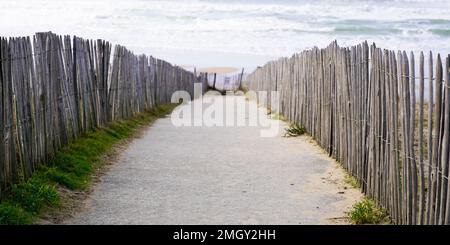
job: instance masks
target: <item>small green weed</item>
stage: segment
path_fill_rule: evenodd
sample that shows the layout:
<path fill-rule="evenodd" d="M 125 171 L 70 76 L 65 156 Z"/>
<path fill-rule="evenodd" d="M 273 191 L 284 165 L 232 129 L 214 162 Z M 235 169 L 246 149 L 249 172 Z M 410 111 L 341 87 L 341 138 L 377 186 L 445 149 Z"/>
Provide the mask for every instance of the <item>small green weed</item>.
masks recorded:
<path fill-rule="evenodd" d="M 290 127 L 285 129 L 285 137 L 296 137 L 304 134 L 305 132 L 306 134 L 306 129 L 304 127 L 297 124 L 291 124 L 291 126 Z"/>
<path fill-rule="evenodd" d="M 374 201 L 366 197 L 361 201 L 355 204 L 352 209 L 349 213 L 349 218 L 353 224 L 377 224 L 388 223 L 389 218 L 387 212 L 383 209 L 377 206 Z"/>

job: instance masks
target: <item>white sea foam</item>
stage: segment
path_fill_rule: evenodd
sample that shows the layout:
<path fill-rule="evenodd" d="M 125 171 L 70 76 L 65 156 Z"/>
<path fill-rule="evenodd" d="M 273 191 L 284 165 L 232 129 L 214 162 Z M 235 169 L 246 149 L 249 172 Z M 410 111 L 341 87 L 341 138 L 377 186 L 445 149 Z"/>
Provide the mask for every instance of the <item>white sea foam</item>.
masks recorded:
<path fill-rule="evenodd" d="M 62 0 L 0 0 L 0 36 L 30 35 L 37 31 L 45 31 L 49 30 L 62 34 L 74 34 L 89 38 L 100 38 L 125 45 L 139 52 L 154 53 L 179 64 L 190 62 L 206 64 L 255 66 L 266 59 L 278 56 L 288 56 L 305 48 L 316 46 L 323 47 L 335 39 L 342 45 L 350 45 L 366 40 L 376 42 L 378 46 L 394 49 L 450 53 L 450 1 L 398 0 L 394 1 L 354 0 L 337 1 L 333 0 L 253 0 L 223 0 L 130 0 L 124 1 L 102 0 L 80 0 L 76 1 Z M 233 60 L 220 54 L 227 53 L 254 55 L 262 58 Z M 192 55 L 193 53 L 216 54 L 189 58 L 177 54 Z"/>

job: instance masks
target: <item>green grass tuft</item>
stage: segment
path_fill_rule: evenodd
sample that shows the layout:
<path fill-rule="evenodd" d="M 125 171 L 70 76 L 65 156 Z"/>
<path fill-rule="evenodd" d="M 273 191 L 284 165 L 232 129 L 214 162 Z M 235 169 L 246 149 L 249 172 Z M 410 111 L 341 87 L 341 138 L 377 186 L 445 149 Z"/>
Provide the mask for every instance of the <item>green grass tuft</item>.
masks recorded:
<path fill-rule="evenodd" d="M 30 224 L 47 208 L 57 207 L 61 205 L 60 195 L 57 190 L 57 186 L 63 186 L 72 190 L 82 190 L 86 188 L 90 185 L 92 176 L 96 170 L 104 163 L 101 160 L 104 155 L 111 151 L 115 145 L 130 137 L 140 128 L 144 125 L 148 125 L 157 119 L 163 117 L 172 111 L 178 104 L 166 104 L 154 108 L 144 113 L 139 114 L 130 119 L 115 121 L 106 126 L 91 132 L 86 133 L 76 140 L 61 149 L 49 163 L 40 166 L 38 170 L 26 181 L 12 187 L 10 192 L 0 203 L 0 224 Z"/>
<path fill-rule="evenodd" d="M 241 88 L 241 90 L 243 93 L 247 93 L 249 90 L 250 89 L 246 86 L 242 85 Z"/>
<path fill-rule="evenodd" d="M 304 134 L 305 132 L 306 134 L 306 130 L 303 126 L 296 124 L 291 124 L 291 126 L 289 128 L 285 129 L 285 137 L 296 137 Z"/>
<path fill-rule="evenodd" d="M 344 180 L 345 183 L 356 189 L 360 189 L 361 187 L 361 186 L 357 179 L 352 176 L 348 173 L 346 173 Z"/>
<path fill-rule="evenodd" d="M 33 218 L 31 213 L 25 211 L 22 207 L 12 204 L 8 202 L 2 202 L 0 205 L 0 224 L 3 225 L 15 225 L 28 224 L 32 223 Z"/>
<path fill-rule="evenodd" d="M 352 223 L 357 225 L 364 224 L 378 224 L 389 223 L 389 218 L 387 212 L 376 204 L 374 201 L 366 197 L 363 200 L 355 204 L 352 209 L 349 213 L 349 217 Z"/>
<path fill-rule="evenodd" d="M 277 113 L 273 115 L 272 118 L 272 119 L 276 120 L 287 121 L 287 120 L 282 114 L 278 113 Z"/>
<path fill-rule="evenodd" d="M 60 202 L 59 196 L 55 186 L 51 185 L 47 183 L 43 180 L 38 178 L 34 178 L 13 187 L 11 191 L 10 197 L 12 202 L 18 204 L 27 212 L 34 214 L 46 206 L 59 206 Z"/>

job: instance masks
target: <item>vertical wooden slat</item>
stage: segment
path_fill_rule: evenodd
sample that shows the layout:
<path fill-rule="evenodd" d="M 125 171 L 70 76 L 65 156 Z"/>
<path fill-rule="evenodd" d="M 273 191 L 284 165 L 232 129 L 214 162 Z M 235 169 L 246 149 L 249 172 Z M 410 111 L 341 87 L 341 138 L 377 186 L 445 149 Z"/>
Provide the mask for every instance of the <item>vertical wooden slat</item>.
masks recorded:
<path fill-rule="evenodd" d="M 442 81 L 444 89 L 443 93 L 444 99 L 443 110 L 443 129 L 442 138 L 441 171 L 442 171 L 441 178 L 441 183 L 440 204 L 440 210 L 439 214 L 438 224 L 448 224 L 447 211 L 447 198 L 448 178 L 449 152 L 450 122 L 450 102 L 449 95 L 450 97 L 449 74 L 449 70 L 450 66 L 449 61 L 449 57 L 446 57 L 445 62 L 443 73 L 444 81 Z"/>
<path fill-rule="evenodd" d="M 418 139 L 418 146 L 419 160 L 418 164 L 419 172 L 419 198 L 418 205 L 419 203 L 418 212 L 418 224 L 424 224 L 425 202 L 425 190 L 426 184 L 425 184 L 424 161 L 424 140 L 423 136 L 424 122 L 424 66 L 424 57 L 423 52 L 420 53 L 419 70 L 419 103 L 418 108 L 419 112 Z"/>
<path fill-rule="evenodd" d="M 432 208 L 433 213 L 432 220 L 433 225 L 438 223 L 440 200 L 441 174 L 440 163 L 440 147 L 441 131 L 442 127 L 441 123 L 442 107 L 442 64 L 441 59 L 439 54 L 438 54 L 436 62 L 435 92 L 435 98 L 436 98 L 434 111 L 435 115 L 434 119 L 436 126 L 434 132 L 434 136 L 436 137 L 433 142 L 433 154 L 432 165 L 434 169 L 433 173 L 434 173 L 432 193 L 432 197 L 434 201 L 434 204 Z"/>
<path fill-rule="evenodd" d="M 5 137 L 4 133 L 5 129 L 5 122 L 4 118 L 5 114 L 4 112 L 5 108 L 4 89 L 4 83 L 7 81 L 4 81 L 4 77 L 3 72 L 4 74 L 3 65 L 7 62 L 4 56 L 5 50 L 4 52 L 5 41 L 4 37 L 0 37 L 0 200 L 3 196 L 2 195 L 3 190 L 6 188 L 6 175 L 5 168 L 6 170 L 5 149 L 5 140 L 4 142 Z"/>
<path fill-rule="evenodd" d="M 409 81 L 410 93 L 410 125 L 409 134 L 410 160 L 410 169 L 409 173 L 410 175 L 411 209 L 411 224 L 417 224 L 417 219 L 418 197 L 418 183 L 416 155 L 415 141 L 416 127 L 416 93 L 415 78 L 415 61 L 414 54 L 412 51 L 410 54 Z"/>
<path fill-rule="evenodd" d="M 17 183 L 18 178 L 16 153 L 16 147 L 14 141 L 14 121 L 13 108 L 14 104 L 13 100 L 12 81 L 12 55 L 11 50 L 9 47 L 9 42 L 11 42 L 11 38 L 6 42 L 4 44 L 4 49 L 2 53 L 3 65 L 3 94 L 4 99 L 3 103 L 4 109 L 4 120 L 5 130 L 4 135 L 5 157 L 5 184 L 12 184 Z"/>
<path fill-rule="evenodd" d="M 433 172 L 434 171 L 432 162 L 433 156 L 433 135 L 434 125 L 433 118 L 434 98 L 433 81 L 434 77 L 433 68 L 433 58 L 431 50 L 429 53 L 428 69 L 429 75 L 429 94 L 428 117 L 428 138 L 427 142 L 428 152 L 427 156 L 428 162 L 428 178 L 427 189 L 428 187 L 427 194 L 427 211 L 426 224 L 433 224 L 432 220 L 433 214 L 433 202 L 434 204 L 433 193 L 434 192 L 433 188 L 435 176 Z"/>
<path fill-rule="evenodd" d="M 445 213 L 443 223 L 447 225 L 450 224 L 450 186 L 448 183 L 448 178 L 450 178 L 449 160 L 450 156 L 449 157 L 450 152 L 449 147 L 449 140 L 450 113 L 450 55 L 448 55 L 446 59 L 446 64 L 444 72 L 445 86 L 445 109 L 446 107 L 445 116 L 446 120 L 444 126 L 445 124 L 446 136 L 447 140 L 446 141 L 447 146 L 443 148 L 445 150 L 445 154 L 448 160 L 442 162 L 447 165 L 446 178 L 445 182 L 447 186 L 446 191 L 445 209 Z"/>

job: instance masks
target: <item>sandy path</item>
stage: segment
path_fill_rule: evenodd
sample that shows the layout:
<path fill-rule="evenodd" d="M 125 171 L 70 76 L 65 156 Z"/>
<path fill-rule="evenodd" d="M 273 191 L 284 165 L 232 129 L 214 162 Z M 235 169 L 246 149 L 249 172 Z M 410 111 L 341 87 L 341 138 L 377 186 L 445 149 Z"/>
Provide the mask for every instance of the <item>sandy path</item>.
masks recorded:
<path fill-rule="evenodd" d="M 346 223 L 345 213 L 361 196 L 360 192 L 344 184 L 344 171 L 306 136 L 291 138 L 282 137 L 282 131 L 277 137 L 265 138 L 259 137 L 261 127 L 174 127 L 169 117 L 157 121 L 142 136 L 131 143 L 108 173 L 101 178 L 101 182 L 96 186 L 91 198 L 86 201 L 84 210 L 65 223 L 74 224 L 323 224 Z"/>

